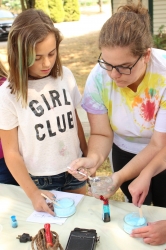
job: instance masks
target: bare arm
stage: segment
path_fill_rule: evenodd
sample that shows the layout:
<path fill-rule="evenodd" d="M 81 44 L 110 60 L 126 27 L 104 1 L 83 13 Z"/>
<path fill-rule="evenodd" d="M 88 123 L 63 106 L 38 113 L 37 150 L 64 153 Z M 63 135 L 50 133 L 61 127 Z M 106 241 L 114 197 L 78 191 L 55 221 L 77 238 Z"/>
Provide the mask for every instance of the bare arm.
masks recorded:
<path fill-rule="evenodd" d="M 147 175 L 148 173 L 149 178 L 151 178 L 161 172 L 165 170 L 166 168 L 166 146 L 163 147 L 165 148 L 162 148 L 159 152 L 152 160 L 142 171 L 140 174 L 143 175 Z"/>
<path fill-rule="evenodd" d="M 80 147 L 82 151 L 84 156 L 87 156 L 87 152 L 88 148 L 87 150 L 87 145 L 84 133 L 82 126 L 82 125 L 79 118 L 76 109 L 75 111 L 76 117 L 78 129 L 78 135 L 80 143 Z"/>
<path fill-rule="evenodd" d="M 138 176 L 140 173 L 148 164 L 161 149 L 165 146 L 166 146 L 166 133 L 162 133 L 160 132 L 154 131 L 153 135 L 149 144 L 138 154 L 127 164 L 119 171 L 117 172 L 119 180 L 121 184 L 125 181 L 129 180 Z"/>
<path fill-rule="evenodd" d="M 157 154 L 166 144 L 166 133 L 162 133 L 160 132 L 154 131 L 153 135 L 149 144 L 138 154 L 130 161 L 120 170 L 112 175 L 113 180 L 113 184 L 110 188 L 110 193 L 108 197 L 114 194 L 118 189 L 124 182 L 132 179 L 138 176 L 140 173 Z M 129 186 L 129 189 L 133 197 L 133 192 L 137 192 L 137 197 L 135 196 L 137 198 L 134 198 L 133 203 L 138 206 L 139 205 L 140 207 L 140 202 L 138 202 L 138 193 L 141 191 L 136 190 L 131 192 L 131 186 Z M 144 176 L 145 181 L 144 184 L 146 183 L 149 188 L 149 183 L 147 178 L 148 177 Z M 140 182 L 139 184 L 139 190 L 141 187 Z M 147 187 L 146 190 L 148 189 Z"/>
<path fill-rule="evenodd" d="M 71 166 L 72 170 L 69 170 L 70 173 L 74 175 L 77 179 L 82 180 L 83 180 L 87 178 L 80 175 L 75 171 L 79 168 L 86 168 L 90 169 L 88 174 L 90 175 L 95 173 L 97 168 L 101 166 L 101 165 L 108 156 L 112 146 L 113 137 L 113 133 L 109 123 L 108 114 L 97 115 L 89 114 L 88 112 L 88 117 L 90 124 L 91 129 L 90 136 L 88 143 L 88 153 L 87 158 L 77 159 L 73 162 L 72 162 L 70 166 Z"/>
<path fill-rule="evenodd" d="M 53 211 L 48 207 L 43 197 L 41 196 L 41 192 L 34 183 L 30 177 L 25 165 L 22 157 L 20 154 L 18 144 L 18 133 L 17 128 L 15 128 L 11 130 L 0 130 L 1 139 L 2 143 L 5 160 L 8 168 L 11 173 L 16 180 L 23 189 L 27 195 L 31 200 L 34 207 L 37 211 L 44 211 L 54 215 Z M 43 192 L 51 198 L 54 195 L 47 191 L 41 191 Z"/>
<path fill-rule="evenodd" d="M 113 139 L 113 132 L 109 122 L 108 115 L 108 114 L 97 115 L 89 114 L 88 112 L 88 118 L 90 123 L 91 131 L 90 137 L 88 143 L 88 156 L 89 158 L 93 158 L 96 169 L 101 166 L 101 165 L 108 156 L 112 147 Z"/>
<path fill-rule="evenodd" d="M 151 178 L 156 175 L 162 171 L 166 169 L 166 145 L 150 162 L 141 172 L 139 176 L 129 185 L 129 190 L 132 196 L 132 200 L 135 205 L 140 207 L 144 201 L 147 194 L 148 193 L 151 181 Z"/>

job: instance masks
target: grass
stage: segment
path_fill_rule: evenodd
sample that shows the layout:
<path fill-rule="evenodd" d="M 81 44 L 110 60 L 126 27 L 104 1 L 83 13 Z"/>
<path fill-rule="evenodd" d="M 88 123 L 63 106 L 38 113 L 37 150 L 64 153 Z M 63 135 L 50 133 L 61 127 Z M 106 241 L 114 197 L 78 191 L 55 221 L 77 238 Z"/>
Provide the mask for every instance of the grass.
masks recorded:
<path fill-rule="evenodd" d="M 91 70 L 93 68 L 97 61 L 100 52 L 99 51 L 97 41 L 98 43 L 98 38 L 99 32 L 94 32 L 96 33 L 90 33 L 90 34 L 78 37 L 64 39 L 61 44 L 60 49 L 61 54 L 61 58 L 63 65 L 67 66 L 73 73 L 76 79 L 80 92 L 83 93 L 84 88 L 87 77 Z"/>

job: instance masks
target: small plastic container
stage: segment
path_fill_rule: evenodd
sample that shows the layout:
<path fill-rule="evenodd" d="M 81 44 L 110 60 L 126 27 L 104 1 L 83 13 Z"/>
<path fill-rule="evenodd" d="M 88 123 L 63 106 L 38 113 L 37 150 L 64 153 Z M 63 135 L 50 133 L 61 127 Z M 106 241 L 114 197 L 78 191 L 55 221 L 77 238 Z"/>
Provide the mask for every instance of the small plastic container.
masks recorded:
<path fill-rule="evenodd" d="M 12 228 L 17 228 L 18 226 L 17 220 L 15 215 L 13 215 L 9 218 L 11 218 L 11 224 Z"/>
<path fill-rule="evenodd" d="M 73 199 L 69 198 L 63 198 L 55 201 L 61 206 L 59 206 L 55 204 L 54 207 L 54 211 L 57 217 L 65 217 L 63 218 L 67 217 L 72 216 L 76 211 L 75 203 Z"/>
<path fill-rule="evenodd" d="M 112 177 L 110 176 L 104 176 L 106 177 L 102 176 L 100 177 L 99 175 L 98 177 L 94 177 L 91 181 L 90 179 L 91 189 L 92 194 L 99 195 L 105 195 L 109 194 L 108 187 L 111 186 L 112 182 L 113 183 Z"/>
<path fill-rule="evenodd" d="M 111 218 L 110 220 L 110 208 L 108 199 L 105 199 L 103 203 L 103 211 L 102 220 L 105 222 L 110 222 Z"/>
<path fill-rule="evenodd" d="M 145 217 L 140 217 L 138 213 L 134 212 L 129 214 L 128 214 L 124 217 L 123 221 L 124 219 L 124 223 L 123 228 L 126 233 L 131 234 L 132 230 L 135 229 L 140 228 L 146 226 L 147 226 L 147 221 Z"/>

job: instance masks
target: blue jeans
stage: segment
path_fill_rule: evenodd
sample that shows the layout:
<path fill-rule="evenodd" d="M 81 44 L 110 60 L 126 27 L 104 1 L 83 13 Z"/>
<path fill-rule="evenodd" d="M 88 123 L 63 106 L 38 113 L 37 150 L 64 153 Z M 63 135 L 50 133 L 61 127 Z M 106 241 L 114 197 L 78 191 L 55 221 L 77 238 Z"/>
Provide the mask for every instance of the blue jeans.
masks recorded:
<path fill-rule="evenodd" d="M 39 189 L 50 190 L 65 191 L 69 190 L 73 190 L 78 189 L 82 187 L 86 184 L 86 181 L 80 181 L 75 178 L 70 174 L 68 172 L 64 172 L 62 173 L 57 175 L 51 176 L 33 176 L 30 174 L 31 177 L 34 182 Z"/>
<path fill-rule="evenodd" d="M 11 174 L 6 165 L 4 158 L 1 158 L 0 161 L 0 183 L 6 184 L 19 185 Z"/>

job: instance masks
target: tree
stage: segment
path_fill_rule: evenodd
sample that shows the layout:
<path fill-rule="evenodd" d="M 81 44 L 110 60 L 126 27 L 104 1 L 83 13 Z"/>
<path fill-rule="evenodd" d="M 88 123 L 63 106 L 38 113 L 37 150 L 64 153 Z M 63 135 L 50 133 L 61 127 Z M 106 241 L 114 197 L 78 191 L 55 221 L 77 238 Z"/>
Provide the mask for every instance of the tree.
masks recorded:
<path fill-rule="evenodd" d="M 99 5 L 100 13 L 102 12 L 102 0 L 98 0 L 97 4 Z"/>
<path fill-rule="evenodd" d="M 48 6 L 48 1 L 46 0 L 36 0 L 35 3 L 35 9 L 39 9 L 43 10 L 46 14 L 50 15 L 49 9 Z"/>
<path fill-rule="evenodd" d="M 48 0 L 48 5 L 50 13 L 50 18 L 51 18 L 53 22 L 57 22 L 57 23 L 65 21 L 64 20 L 65 14 L 63 6 L 63 4 L 62 0 Z"/>
<path fill-rule="evenodd" d="M 34 8 L 35 6 L 35 0 L 20 0 L 21 4 L 22 10 L 23 11 L 30 8 Z"/>
<path fill-rule="evenodd" d="M 64 0 L 64 5 L 65 17 L 64 21 L 78 21 L 80 19 L 80 15 L 79 4 L 78 0 Z"/>
<path fill-rule="evenodd" d="M 0 4 L 3 3 L 5 5 L 9 4 L 7 5 L 9 6 L 13 9 L 17 9 L 17 11 L 20 7 L 21 4 L 21 6 L 22 11 L 23 11 L 27 9 L 34 8 L 35 6 L 35 0 L 11 0 L 13 1 L 5 0 L 0 0 Z"/>

